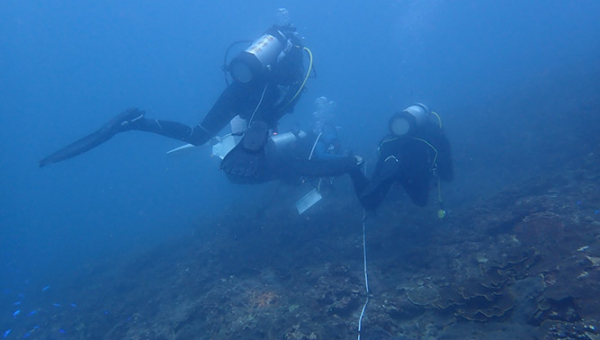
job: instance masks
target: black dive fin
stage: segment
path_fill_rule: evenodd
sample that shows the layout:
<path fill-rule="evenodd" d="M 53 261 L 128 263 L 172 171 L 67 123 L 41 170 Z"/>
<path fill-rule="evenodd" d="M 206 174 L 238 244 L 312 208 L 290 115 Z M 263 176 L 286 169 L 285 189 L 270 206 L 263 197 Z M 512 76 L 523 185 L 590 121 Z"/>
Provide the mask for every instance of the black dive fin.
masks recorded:
<path fill-rule="evenodd" d="M 112 138 L 118 132 L 129 130 L 134 127 L 133 124 L 143 118 L 144 112 L 134 108 L 125 111 L 116 116 L 94 133 L 88 135 L 61 149 L 49 156 L 39 161 L 39 166 L 41 167 L 71 158 L 90 150 Z"/>
<path fill-rule="evenodd" d="M 221 163 L 221 168 L 228 176 L 229 180 L 235 183 L 256 183 L 268 180 L 268 167 L 264 147 L 268 138 L 268 127 L 266 123 L 259 121 L 252 124 L 245 133 L 243 138 L 225 157 Z"/>
<path fill-rule="evenodd" d="M 83 153 L 103 143 L 112 137 L 115 133 L 109 130 L 101 129 L 61 149 L 49 156 L 39 161 L 39 167 L 41 167 L 71 158 Z"/>
<path fill-rule="evenodd" d="M 264 150 L 260 150 L 256 152 L 252 152 L 245 149 L 242 142 L 241 142 L 229 152 L 222 161 L 220 167 L 228 176 L 229 180 L 235 183 L 260 183 L 268 180 L 267 162 Z"/>

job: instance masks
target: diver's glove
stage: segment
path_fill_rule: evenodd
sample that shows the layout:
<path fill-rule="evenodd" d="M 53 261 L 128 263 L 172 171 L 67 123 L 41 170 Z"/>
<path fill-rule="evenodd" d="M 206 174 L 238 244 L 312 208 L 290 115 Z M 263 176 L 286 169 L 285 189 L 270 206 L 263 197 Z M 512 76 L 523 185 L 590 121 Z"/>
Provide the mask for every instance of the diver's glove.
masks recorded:
<path fill-rule="evenodd" d="M 357 155 L 353 155 L 353 156 L 356 160 L 356 166 L 360 167 L 361 166 L 364 164 L 364 161 L 362 157 Z"/>

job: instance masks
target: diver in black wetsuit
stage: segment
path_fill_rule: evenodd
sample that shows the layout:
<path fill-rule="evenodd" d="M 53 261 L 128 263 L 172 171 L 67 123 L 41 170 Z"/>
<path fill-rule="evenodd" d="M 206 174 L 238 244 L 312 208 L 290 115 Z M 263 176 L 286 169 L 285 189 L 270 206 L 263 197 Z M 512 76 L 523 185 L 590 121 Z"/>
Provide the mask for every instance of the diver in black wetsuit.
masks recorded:
<path fill-rule="evenodd" d="M 354 182 L 358 198 L 365 209 L 373 210 L 378 207 L 393 184 L 398 183 L 405 189 L 414 204 L 424 206 L 428 203 L 429 192 L 433 184 L 440 185 L 440 180 L 450 182 L 453 177 L 453 166 L 449 142 L 442 128 L 441 120 L 437 113 L 430 111 L 424 104 L 415 104 L 392 116 L 389 122 L 389 133 L 378 146 L 379 158 L 371 181 L 367 182 L 365 178 L 356 178 Z M 443 217 L 444 211 L 440 208 L 439 217 Z"/>
<path fill-rule="evenodd" d="M 310 133 L 300 130 L 270 136 L 267 141 L 264 156 L 264 170 L 254 176 L 246 176 L 231 172 L 227 173 L 227 177 L 231 182 L 241 184 L 252 184 L 278 180 L 290 183 L 298 182 L 302 178 L 338 177 L 348 172 L 351 176 L 356 172 L 360 172 L 359 167 L 362 162 L 361 158 L 353 155 L 349 150 L 342 149 L 337 133 L 337 128 L 332 125 L 326 124 L 318 134 Z"/>
<path fill-rule="evenodd" d="M 116 116 L 97 131 L 81 139 L 38 162 L 41 167 L 77 156 L 103 143 L 118 133 L 133 130 L 151 132 L 199 146 L 210 140 L 236 116 L 245 119 L 248 127 L 242 140 L 223 162 L 221 166 L 224 171 L 242 176 L 259 176 L 258 172 L 264 171 L 261 163 L 269 129 L 274 129 L 279 119 L 284 115 L 292 111 L 302 92 L 310 71 L 305 72 L 303 60 L 304 48 L 294 26 L 289 23 L 289 13 L 284 9 L 278 9 L 278 24 L 271 27 L 249 47 L 234 58 L 227 67 L 233 80 L 222 93 L 201 123 L 194 127 L 177 122 L 145 118 L 145 112 L 135 108 L 129 109 Z"/>

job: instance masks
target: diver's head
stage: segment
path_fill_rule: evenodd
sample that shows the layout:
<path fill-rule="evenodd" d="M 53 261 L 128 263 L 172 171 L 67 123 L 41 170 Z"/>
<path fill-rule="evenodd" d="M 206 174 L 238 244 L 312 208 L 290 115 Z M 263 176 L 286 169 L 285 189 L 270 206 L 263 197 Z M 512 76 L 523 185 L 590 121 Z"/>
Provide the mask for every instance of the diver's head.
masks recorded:
<path fill-rule="evenodd" d="M 417 103 L 406 108 L 402 111 L 393 115 L 389 122 L 389 129 L 391 133 L 399 137 L 401 137 L 409 134 L 425 124 L 428 118 L 430 111 L 428 107 L 423 104 Z"/>
<path fill-rule="evenodd" d="M 288 10 L 285 8 L 280 8 L 277 10 L 276 17 L 276 22 L 278 26 L 287 26 L 291 24 L 290 14 Z"/>

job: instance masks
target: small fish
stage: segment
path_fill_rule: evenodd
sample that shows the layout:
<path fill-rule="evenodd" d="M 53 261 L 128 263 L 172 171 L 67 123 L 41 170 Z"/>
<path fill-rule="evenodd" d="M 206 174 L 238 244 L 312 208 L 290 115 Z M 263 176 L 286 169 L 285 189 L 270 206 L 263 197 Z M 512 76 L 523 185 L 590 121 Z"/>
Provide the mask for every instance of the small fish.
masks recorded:
<path fill-rule="evenodd" d="M 16 310 L 13 314 L 13 317 L 15 317 L 19 315 L 21 311 L 20 310 Z"/>
<path fill-rule="evenodd" d="M 74 308 L 75 307 L 76 307 L 78 306 L 74 303 L 70 303 L 70 306 Z"/>
<path fill-rule="evenodd" d="M 36 314 L 37 312 L 37 310 L 35 310 L 31 311 L 28 315 L 28 316 L 32 316 Z"/>
<path fill-rule="evenodd" d="M 53 306 L 56 307 L 61 307 L 61 304 L 59 303 L 53 303 Z"/>
<path fill-rule="evenodd" d="M 59 328 L 59 332 L 63 334 L 67 333 L 66 332 L 65 330 L 61 328 L 60 330 Z"/>
<path fill-rule="evenodd" d="M 51 286 L 46 286 L 41 290 L 43 291 L 47 291 L 50 287 Z"/>
<path fill-rule="evenodd" d="M 16 306 L 21 304 L 23 302 L 20 301 L 15 302 L 13 305 L 15 305 Z"/>
<path fill-rule="evenodd" d="M 10 333 L 11 333 L 11 329 L 9 329 L 5 331 L 3 337 L 3 338 L 7 338 Z"/>
<path fill-rule="evenodd" d="M 31 334 L 32 333 L 28 332 L 24 334 L 23 338 L 26 338 L 30 336 Z"/>
<path fill-rule="evenodd" d="M 589 249 L 589 246 L 583 246 L 579 248 L 578 247 L 577 251 L 581 252 L 583 251 L 587 251 L 585 250 Z"/>

